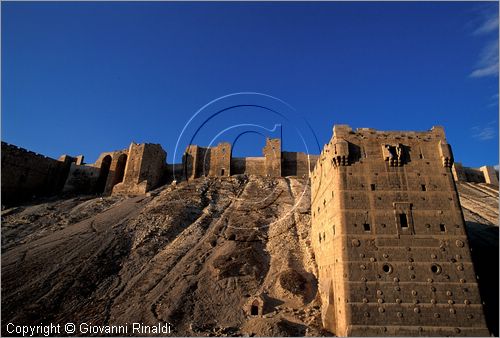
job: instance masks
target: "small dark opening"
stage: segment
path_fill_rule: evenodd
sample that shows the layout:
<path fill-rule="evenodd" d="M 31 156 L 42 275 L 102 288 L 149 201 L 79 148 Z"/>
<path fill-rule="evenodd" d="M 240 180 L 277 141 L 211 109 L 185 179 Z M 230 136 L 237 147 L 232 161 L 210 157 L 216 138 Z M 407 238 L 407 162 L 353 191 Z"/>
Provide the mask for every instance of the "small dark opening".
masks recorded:
<path fill-rule="evenodd" d="M 221 169 L 221 176 L 224 176 L 225 170 L 223 169 Z"/>
<path fill-rule="evenodd" d="M 433 264 L 431 267 L 431 272 L 433 272 L 435 274 L 439 274 L 441 271 L 441 267 L 439 265 Z"/>
<path fill-rule="evenodd" d="M 392 271 L 392 267 L 388 264 L 384 264 L 382 268 L 385 273 L 391 273 Z"/>
<path fill-rule="evenodd" d="M 441 232 L 445 232 L 446 230 L 445 224 L 442 224 L 441 222 L 440 226 L 440 230 Z"/>
<path fill-rule="evenodd" d="M 424 191 L 426 191 L 426 185 L 424 184 L 421 185 L 421 190 Z"/>
<path fill-rule="evenodd" d="M 254 301 L 251 306 L 251 315 L 258 315 L 258 302 L 256 301 Z"/>
<path fill-rule="evenodd" d="M 422 159 L 423 159 L 423 154 L 419 154 L 419 158 Z"/>
<path fill-rule="evenodd" d="M 400 222 L 401 229 L 402 228 L 408 228 L 408 224 L 407 215 L 404 213 L 401 214 L 399 214 Z"/>
<path fill-rule="evenodd" d="M 228 239 L 232 241 L 234 241 L 236 238 L 235 234 L 230 234 L 232 235 L 229 235 Z"/>
<path fill-rule="evenodd" d="M 371 191 L 375 191 L 376 189 L 376 185 L 375 184 L 371 184 L 370 187 L 371 187 Z"/>
<path fill-rule="evenodd" d="M 321 244 L 322 237 L 320 232 L 319 235 L 319 241 Z"/>
<path fill-rule="evenodd" d="M 371 224 L 365 223 L 363 224 L 364 230 L 364 231 L 369 232 L 371 230 L 370 225 Z"/>

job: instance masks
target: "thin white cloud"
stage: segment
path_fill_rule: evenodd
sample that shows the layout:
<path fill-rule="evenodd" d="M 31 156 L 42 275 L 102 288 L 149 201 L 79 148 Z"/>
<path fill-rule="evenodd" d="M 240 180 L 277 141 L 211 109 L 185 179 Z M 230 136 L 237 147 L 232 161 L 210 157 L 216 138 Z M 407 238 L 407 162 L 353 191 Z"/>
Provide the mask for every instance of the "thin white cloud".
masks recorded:
<path fill-rule="evenodd" d="M 470 77 L 474 78 L 491 77 L 489 76 L 498 77 L 499 69 L 499 48 L 498 39 L 499 21 L 498 10 L 493 6 L 488 6 L 481 10 L 480 14 L 478 17 L 479 22 L 473 32 L 473 35 L 480 36 L 486 35 L 490 37 L 488 43 L 484 46 L 479 55 L 479 59 L 474 70 L 470 73 Z M 491 39 L 492 35 L 496 35 Z"/>
<path fill-rule="evenodd" d="M 491 97 L 491 103 L 486 106 L 488 107 L 493 107 L 498 106 L 499 100 L 499 94 L 497 93 L 498 94 L 493 94 Z"/>
<path fill-rule="evenodd" d="M 476 78 L 488 76 L 498 76 L 499 70 L 499 45 L 498 40 L 493 40 L 488 43 L 483 49 L 480 54 L 480 57 L 476 68 L 470 75 L 471 77 Z"/>
<path fill-rule="evenodd" d="M 474 35 L 478 35 L 490 33 L 496 31 L 494 30 L 498 31 L 499 23 L 499 19 L 498 14 L 496 11 L 492 11 L 485 19 L 482 23 L 473 33 Z"/>
<path fill-rule="evenodd" d="M 496 137 L 496 129 L 493 125 L 497 122 L 495 121 L 491 121 L 485 125 L 481 126 L 475 126 L 471 128 L 473 137 L 481 141 L 485 141 L 493 139 Z"/>

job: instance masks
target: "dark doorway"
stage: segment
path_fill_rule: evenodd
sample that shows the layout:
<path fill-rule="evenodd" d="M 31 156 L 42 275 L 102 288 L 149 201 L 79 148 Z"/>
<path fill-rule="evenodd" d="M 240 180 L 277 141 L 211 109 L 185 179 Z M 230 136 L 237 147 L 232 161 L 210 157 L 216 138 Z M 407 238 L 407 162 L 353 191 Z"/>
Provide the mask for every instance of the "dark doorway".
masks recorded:
<path fill-rule="evenodd" d="M 113 186 L 123 181 L 125 169 L 127 161 L 127 155 L 125 154 L 121 154 L 123 155 L 120 155 L 117 161 L 117 165 L 116 165 L 114 181 Z"/>
<path fill-rule="evenodd" d="M 221 176 L 224 176 L 225 172 L 225 170 L 223 169 L 221 169 Z"/>
<path fill-rule="evenodd" d="M 251 315 L 258 315 L 259 309 L 259 302 L 256 300 L 254 300 L 251 306 Z"/>
<path fill-rule="evenodd" d="M 400 220 L 400 224 L 401 228 L 408 228 L 408 224 L 407 215 L 403 213 L 401 214 L 399 214 Z"/>
<path fill-rule="evenodd" d="M 96 186 L 96 193 L 100 194 L 104 192 L 108 175 L 110 170 L 110 167 L 112 159 L 110 155 L 106 155 L 103 159 L 101 163 L 100 171 Z"/>

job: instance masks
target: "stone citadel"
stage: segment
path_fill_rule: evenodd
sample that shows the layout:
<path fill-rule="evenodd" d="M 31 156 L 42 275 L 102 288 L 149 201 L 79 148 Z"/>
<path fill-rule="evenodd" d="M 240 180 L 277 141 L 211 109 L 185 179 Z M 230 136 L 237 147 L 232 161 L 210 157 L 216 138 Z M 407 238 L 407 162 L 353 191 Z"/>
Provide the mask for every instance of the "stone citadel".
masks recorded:
<path fill-rule="evenodd" d="M 84 164 L 82 156 L 73 157 L 64 155 L 54 160 L 2 142 L 2 204 L 12 204 L 38 196 L 48 196 L 60 193 L 117 195 L 122 194 L 135 195 L 142 194 L 174 180 L 188 180 L 203 176 L 260 175 L 272 177 L 289 176 L 309 176 L 311 183 L 311 232 L 319 276 L 319 292 L 322 302 L 322 317 L 324 328 L 339 335 L 488 335 L 464 226 L 464 222 L 454 180 L 481 182 L 498 185 L 498 174 L 492 167 L 466 168 L 454 162 L 442 128 L 436 127 L 427 132 L 384 132 L 366 128 L 355 130 L 343 125 L 334 127 L 334 136 L 319 156 L 282 151 L 280 139 L 267 139 L 262 157 L 238 158 L 231 157 L 231 145 L 225 142 L 209 149 L 191 144 L 186 150 L 181 164 L 166 164 L 166 152 L 157 144 L 131 144 L 128 149 L 102 153 L 94 164 Z"/>

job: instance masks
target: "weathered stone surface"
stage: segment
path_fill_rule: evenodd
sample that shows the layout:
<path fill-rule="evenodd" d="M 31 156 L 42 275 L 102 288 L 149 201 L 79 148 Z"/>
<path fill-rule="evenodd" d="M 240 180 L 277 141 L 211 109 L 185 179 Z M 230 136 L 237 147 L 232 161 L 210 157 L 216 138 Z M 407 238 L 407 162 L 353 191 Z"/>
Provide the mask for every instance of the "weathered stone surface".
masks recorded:
<path fill-rule="evenodd" d="M 28 324 L 51 321 L 91 321 L 97 325 L 139 321 L 151 324 L 166 320 L 174 325 L 176 335 L 324 335 L 323 326 L 338 335 L 488 335 L 487 327 L 498 336 L 498 269 L 492 269 L 490 263 L 498 267 L 498 174 L 493 168 L 470 169 L 456 164 L 441 127 L 427 132 L 382 132 L 366 128 L 353 131 L 348 125 L 335 126 L 333 138 L 318 157 L 301 153 L 282 152 L 280 140 L 267 139 L 262 158 L 231 158 L 231 144 L 223 143 L 211 148 L 189 145 L 181 166 L 167 166 L 166 155 L 160 145 L 132 143 L 128 149 L 103 153 L 94 164 L 83 164 L 83 157 L 63 156 L 57 161 L 2 143 L 2 195 L 6 178 L 12 196 L 38 191 L 47 195 L 59 192 L 65 179 L 67 192 L 99 194 L 61 200 L 35 200 L 39 203 L 2 210 L 2 314 L 4 320 Z M 20 184 L 18 166 L 31 171 L 38 160 L 43 165 L 28 186 Z M 177 181 L 153 191 L 174 177 Z M 306 178 L 314 168 L 311 186 Z"/>
<path fill-rule="evenodd" d="M 485 320 L 475 272 L 472 263 L 463 215 L 451 170 L 453 158 L 442 128 L 436 126 L 429 132 L 391 132 L 362 129 L 354 131 L 346 125 L 335 126 L 333 139 L 323 149 L 311 179 L 312 201 L 312 240 L 319 271 L 319 289 L 322 301 L 323 326 L 338 335 L 469 335 L 484 336 L 489 335 Z"/>

